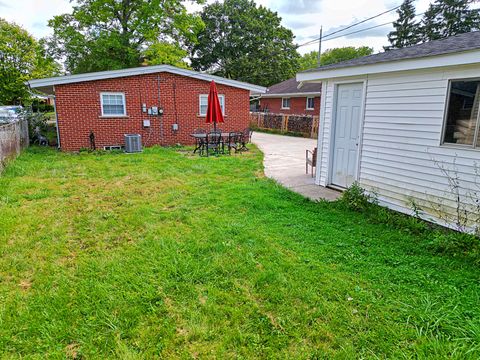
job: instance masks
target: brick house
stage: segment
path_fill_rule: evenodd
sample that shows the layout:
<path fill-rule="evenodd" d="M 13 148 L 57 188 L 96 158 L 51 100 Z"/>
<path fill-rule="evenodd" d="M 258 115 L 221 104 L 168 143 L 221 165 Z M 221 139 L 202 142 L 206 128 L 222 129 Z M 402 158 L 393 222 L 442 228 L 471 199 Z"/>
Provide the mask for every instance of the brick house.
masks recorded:
<path fill-rule="evenodd" d="M 293 78 L 269 87 L 266 92 L 260 95 L 260 110 L 272 113 L 294 114 L 301 115 L 318 115 L 320 111 L 321 84 L 315 83 L 307 83 L 300 87 L 300 82 L 297 82 L 295 78 Z"/>
<path fill-rule="evenodd" d="M 141 134 L 143 146 L 161 145 L 190 144 L 194 142 L 190 134 L 197 128 L 211 129 L 212 125 L 205 123 L 205 118 L 210 81 L 216 82 L 220 100 L 225 116 L 225 123 L 220 125 L 222 131 L 239 131 L 249 126 L 249 100 L 251 92 L 258 93 L 264 92 L 265 88 L 254 85 L 166 65 L 153 66 L 82 74 L 34 80 L 29 81 L 30 87 L 47 94 L 55 95 L 58 145 L 64 151 L 75 151 L 91 147 L 90 134 L 94 134 L 96 149 L 119 147 L 124 146 L 124 134 Z"/>

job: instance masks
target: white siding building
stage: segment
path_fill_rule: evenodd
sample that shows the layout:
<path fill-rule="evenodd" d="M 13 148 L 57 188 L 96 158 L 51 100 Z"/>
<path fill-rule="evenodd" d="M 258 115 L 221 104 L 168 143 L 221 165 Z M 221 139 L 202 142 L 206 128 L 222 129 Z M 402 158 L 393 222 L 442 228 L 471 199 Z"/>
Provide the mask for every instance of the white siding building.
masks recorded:
<path fill-rule="evenodd" d="M 369 56 L 297 74 L 297 80 L 304 82 L 322 82 L 322 102 L 321 106 L 316 181 L 317 185 L 345 189 L 356 181 L 364 188 L 377 194 L 380 204 L 399 211 L 411 214 L 416 209 L 421 208 L 420 214 L 426 219 L 464 230 L 471 229 L 479 224 L 480 210 L 480 184 L 480 32 L 473 32 L 406 48 Z"/>

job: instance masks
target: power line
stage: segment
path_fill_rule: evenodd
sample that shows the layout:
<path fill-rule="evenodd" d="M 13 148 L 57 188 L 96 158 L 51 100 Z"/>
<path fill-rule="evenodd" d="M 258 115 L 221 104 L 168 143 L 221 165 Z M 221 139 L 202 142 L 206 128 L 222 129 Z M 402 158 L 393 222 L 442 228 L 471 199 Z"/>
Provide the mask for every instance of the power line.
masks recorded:
<path fill-rule="evenodd" d="M 392 24 L 392 21 L 385 23 L 362 29 L 343 34 L 333 37 L 327 38 L 329 39 L 323 39 L 326 37 L 322 37 L 322 41 L 327 41 L 332 40 L 343 37 L 353 34 L 359 33 L 365 31 L 371 30 L 376 28 Z M 422 13 L 416 14 L 415 17 L 420 16 L 424 14 L 424 12 Z M 321 40 L 319 39 L 317 39 L 311 42 L 312 43 L 313 43 Z M 329 34 L 332 35 L 333 33 Z"/>
<path fill-rule="evenodd" d="M 388 10 L 387 10 L 383 12 L 355 23 L 333 32 L 325 35 L 321 37 L 322 41 L 325 38 L 335 34 L 346 30 L 366 22 L 376 18 L 393 11 L 398 9 L 402 5 L 400 5 Z M 297 48 L 300 47 L 313 43 L 314 43 L 320 40 L 320 38 L 316 38 L 316 39 L 311 40 L 303 44 L 297 45 Z"/>
<path fill-rule="evenodd" d="M 335 34 L 343 31 L 358 25 L 368 21 L 376 18 L 393 11 L 398 9 L 401 5 L 398 6 L 391 9 L 381 13 L 369 18 L 363 20 L 357 23 L 346 27 L 323 36 L 323 38 L 328 37 Z"/>
<path fill-rule="evenodd" d="M 322 41 L 327 41 L 332 40 L 343 37 L 353 34 L 361 32 L 366 31 L 380 27 L 393 24 L 391 23 L 393 22 L 389 22 L 385 23 L 377 25 L 359 30 L 350 32 L 345 34 L 340 35 L 327 39 L 322 39 Z"/>

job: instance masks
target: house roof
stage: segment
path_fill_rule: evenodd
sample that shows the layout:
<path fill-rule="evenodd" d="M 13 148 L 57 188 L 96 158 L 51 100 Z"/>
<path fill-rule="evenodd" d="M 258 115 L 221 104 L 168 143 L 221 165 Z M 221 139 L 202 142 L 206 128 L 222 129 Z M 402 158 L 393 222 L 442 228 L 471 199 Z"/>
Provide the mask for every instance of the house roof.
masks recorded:
<path fill-rule="evenodd" d="M 273 85 L 267 89 L 266 93 L 262 94 L 261 97 L 265 97 L 286 96 L 284 95 L 292 96 L 305 95 L 303 96 L 312 95 L 319 95 L 321 91 L 321 84 L 315 83 L 306 83 L 299 87 L 300 83 L 296 78 L 292 78 L 274 85 Z"/>
<path fill-rule="evenodd" d="M 208 81 L 214 80 L 216 83 L 247 90 L 254 93 L 262 93 L 266 91 L 265 87 L 260 86 L 207 74 L 202 73 L 176 67 L 169 65 L 156 65 L 154 66 L 140 67 L 117 70 L 97 72 L 79 74 L 31 80 L 27 82 L 30 87 L 48 94 L 53 94 L 55 85 L 84 82 L 105 79 L 134 76 L 146 74 L 166 72 L 189 77 L 201 80 Z"/>
<path fill-rule="evenodd" d="M 480 51 L 480 31 L 466 33 L 407 47 L 400 49 L 396 49 L 320 67 L 302 72 L 297 74 L 297 79 L 301 81 L 313 80 L 313 74 L 315 74 L 317 79 L 323 79 L 332 75 L 339 76 L 346 76 L 380 72 L 396 71 L 454 65 L 468 64 L 480 62 L 480 58 L 474 54 L 468 54 Z M 438 60 L 432 62 L 431 57 L 437 57 Z M 362 69 L 358 73 L 353 70 L 355 68 Z"/>
<path fill-rule="evenodd" d="M 382 62 L 386 62 L 418 58 L 439 55 L 454 53 L 471 50 L 480 49 L 480 31 L 461 34 L 438 40 L 428 42 L 399 49 L 391 50 L 376 54 L 366 56 L 329 65 L 322 66 L 318 68 L 305 71 L 310 72 L 334 69 L 354 66 L 374 64 Z"/>

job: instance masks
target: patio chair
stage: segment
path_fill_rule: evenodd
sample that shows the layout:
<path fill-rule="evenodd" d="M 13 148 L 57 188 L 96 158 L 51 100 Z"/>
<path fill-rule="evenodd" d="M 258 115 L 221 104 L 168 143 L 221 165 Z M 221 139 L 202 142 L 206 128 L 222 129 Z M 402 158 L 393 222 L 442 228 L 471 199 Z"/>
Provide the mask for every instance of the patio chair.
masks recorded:
<path fill-rule="evenodd" d="M 243 134 L 240 132 L 230 132 L 228 137 L 228 141 L 227 145 L 228 149 L 228 153 L 231 154 L 231 151 L 233 148 L 236 154 L 240 149 L 242 145 L 243 138 Z"/>
<path fill-rule="evenodd" d="M 194 153 L 196 153 L 198 150 L 201 154 L 203 148 L 205 145 L 206 139 L 204 138 L 195 138 L 195 148 L 193 152 Z M 194 130 L 194 134 L 205 134 L 208 132 L 204 129 L 202 129 L 198 128 Z"/>
<path fill-rule="evenodd" d="M 314 177 L 314 168 L 316 167 L 317 157 L 317 148 L 315 147 L 313 151 L 307 150 L 306 151 L 306 174 L 308 174 L 308 167 L 311 166 L 311 176 Z"/>
<path fill-rule="evenodd" d="M 251 140 L 252 132 L 250 128 L 246 128 L 242 133 L 242 137 L 241 148 L 240 147 L 239 151 L 246 151 L 250 150 L 246 147 L 246 144 L 251 142 Z"/>
<path fill-rule="evenodd" d="M 216 153 L 214 154 L 219 154 L 221 149 L 222 149 L 222 136 L 221 132 L 216 131 L 218 132 L 211 132 L 207 133 L 206 138 L 206 142 L 204 148 L 206 151 L 207 158 L 211 152 Z"/>

